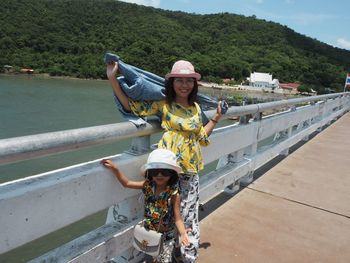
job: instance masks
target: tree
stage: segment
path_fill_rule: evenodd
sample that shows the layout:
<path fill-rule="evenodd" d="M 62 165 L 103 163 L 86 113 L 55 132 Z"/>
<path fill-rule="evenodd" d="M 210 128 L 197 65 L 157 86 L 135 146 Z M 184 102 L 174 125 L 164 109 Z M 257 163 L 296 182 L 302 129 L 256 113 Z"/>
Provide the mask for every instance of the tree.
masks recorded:
<path fill-rule="evenodd" d="M 36 71 L 72 76 L 100 78 L 105 77 L 102 59 L 105 52 L 111 51 L 117 53 L 124 61 L 162 76 L 167 73 L 176 60 L 185 59 L 191 61 L 204 78 L 217 78 L 216 80 L 233 77 L 237 80 L 244 81 L 252 71 L 268 72 L 283 82 L 301 82 L 318 87 L 334 87 L 338 90 L 343 85 L 345 73 L 350 71 L 350 52 L 333 47 L 297 33 L 285 26 L 251 17 L 226 13 L 203 15 L 198 15 L 169 11 L 117 1 L 105 0 L 86 0 L 64 1 L 36 0 L 21 1 L 1 0 L 0 5 L 0 31 L 0 62 L 17 67 L 35 67 Z"/>

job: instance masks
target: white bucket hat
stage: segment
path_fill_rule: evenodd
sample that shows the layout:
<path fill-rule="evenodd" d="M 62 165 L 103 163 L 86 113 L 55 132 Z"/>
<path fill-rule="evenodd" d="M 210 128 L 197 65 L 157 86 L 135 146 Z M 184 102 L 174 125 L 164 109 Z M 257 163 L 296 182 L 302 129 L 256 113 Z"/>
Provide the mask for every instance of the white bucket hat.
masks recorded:
<path fill-rule="evenodd" d="M 176 162 L 176 158 L 175 154 L 171 151 L 166 149 L 156 149 L 151 152 L 146 163 L 143 168 L 146 170 L 151 169 L 168 169 L 175 170 L 178 174 L 182 171 L 180 166 L 178 166 Z"/>

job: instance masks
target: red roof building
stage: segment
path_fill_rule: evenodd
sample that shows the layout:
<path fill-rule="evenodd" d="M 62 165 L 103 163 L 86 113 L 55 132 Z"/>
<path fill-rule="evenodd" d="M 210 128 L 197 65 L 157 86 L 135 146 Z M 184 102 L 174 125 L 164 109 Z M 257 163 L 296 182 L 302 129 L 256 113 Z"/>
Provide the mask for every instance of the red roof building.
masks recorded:
<path fill-rule="evenodd" d="M 24 68 L 20 69 L 20 72 L 23 73 L 31 74 L 34 73 L 34 70 L 29 68 Z"/>
<path fill-rule="evenodd" d="M 297 91 L 299 86 L 302 84 L 299 83 L 279 83 L 279 87 L 283 89 L 294 90 L 296 90 Z"/>

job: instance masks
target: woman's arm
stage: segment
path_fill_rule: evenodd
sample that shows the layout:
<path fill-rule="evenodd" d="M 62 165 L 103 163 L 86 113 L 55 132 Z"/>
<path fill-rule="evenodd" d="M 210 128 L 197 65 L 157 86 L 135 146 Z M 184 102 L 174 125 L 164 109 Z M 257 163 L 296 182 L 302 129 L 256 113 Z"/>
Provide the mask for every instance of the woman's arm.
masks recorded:
<path fill-rule="evenodd" d="M 222 115 L 221 110 L 221 106 L 220 108 L 221 102 L 220 100 L 218 103 L 217 112 L 215 114 L 204 127 L 204 129 L 208 136 L 211 134 L 215 126 L 218 122 Z"/>
<path fill-rule="evenodd" d="M 146 180 L 138 181 L 130 181 L 128 178 L 111 160 L 107 159 L 103 159 L 101 162 L 102 165 L 111 170 L 119 181 L 124 187 L 136 189 L 142 189 L 144 185 L 145 181 Z"/>
<path fill-rule="evenodd" d="M 118 63 L 112 62 L 107 64 L 107 76 L 110 83 L 113 89 L 114 93 L 117 97 L 125 110 L 130 112 L 131 110 L 130 106 L 129 105 L 128 97 L 127 96 L 121 88 L 118 81 L 117 81 L 115 76 L 118 71 Z"/>
<path fill-rule="evenodd" d="M 180 196 L 178 192 L 177 194 L 172 197 L 172 202 L 174 210 L 175 224 L 180 235 L 180 243 L 185 246 L 187 246 L 190 244 L 189 239 L 187 234 L 187 230 L 185 228 L 180 211 Z"/>

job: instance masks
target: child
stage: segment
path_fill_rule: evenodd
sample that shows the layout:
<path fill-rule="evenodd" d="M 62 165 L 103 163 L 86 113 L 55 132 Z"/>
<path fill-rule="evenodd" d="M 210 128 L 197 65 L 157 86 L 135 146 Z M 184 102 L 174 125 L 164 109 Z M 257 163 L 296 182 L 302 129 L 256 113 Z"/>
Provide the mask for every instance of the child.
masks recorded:
<path fill-rule="evenodd" d="M 163 149 L 157 149 L 151 152 L 145 165 L 145 175 L 146 179 L 141 181 L 130 181 L 111 160 L 102 160 L 101 163 L 113 172 L 121 184 L 125 187 L 136 189 L 142 189 L 145 196 L 144 213 L 144 228 L 154 230 L 163 233 L 164 240 L 160 255 L 153 259 L 157 262 L 171 262 L 171 258 L 174 245 L 175 231 L 174 222 L 179 234 L 180 243 L 184 246 L 190 245 L 186 230 L 183 223 L 180 211 L 180 196 L 178 190 L 178 174 L 182 169 L 177 165 L 175 154 L 169 150 Z"/>

